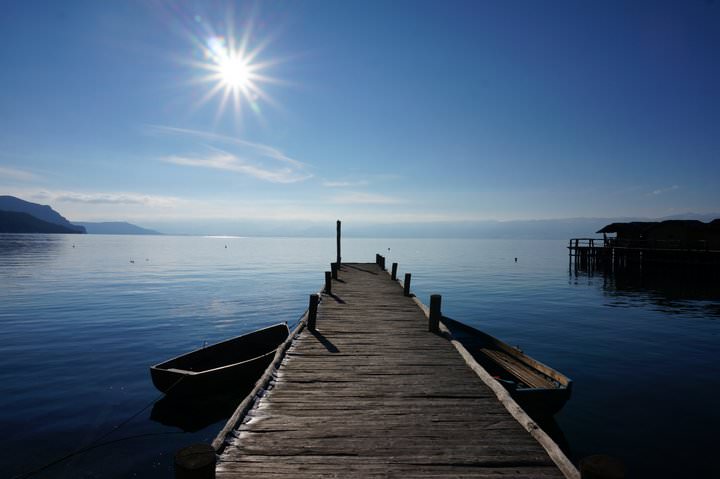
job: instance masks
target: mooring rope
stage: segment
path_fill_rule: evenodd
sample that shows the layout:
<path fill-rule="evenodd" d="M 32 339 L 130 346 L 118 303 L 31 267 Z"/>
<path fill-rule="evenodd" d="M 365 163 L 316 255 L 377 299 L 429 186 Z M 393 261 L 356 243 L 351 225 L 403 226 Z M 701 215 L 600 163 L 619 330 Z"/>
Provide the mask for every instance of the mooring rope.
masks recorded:
<path fill-rule="evenodd" d="M 297 319 L 292 327 L 289 327 L 290 331 L 294 331 L 295 329 L 300 323 L 307 313 L 309 311 L 306 309 Z"/>
<path fill-rule="evenodd" d="M 172 390 L 186 377 L 182 376 L 163 393 L 145 405 L 139 410 L 96 439 L 89 445 L 76 450 L 55 459 L 33 470 L 13 476 L 13 479 L 24 479 L 35 475 L 53 466 L 73 457 L 84 453 L 96 448 L 107 445 L 140 437 L 170 434 L 184 434 L 184 431 L 178 431 L 158 433 L 147 433 L 135 435 L 103 442 L 103 440 L 130 422 Z"/>
<path fill-rule="evenodd" d="M 12 479 L 23 479 L 31 477 L 53 466 L 73 457 L 84 453 L 96 448 L 118 442 L 132 439 L 140 437 L 168 434 L 185 434 L 181 431 L 176 432 L 154 433 L 148 433 L 135 435 L 104 442 L 100 442 L 130 422 L 172 390 L 186 377 L 182 376 L 163 393 L 145 405 L 139 410 L 95 440 L 89 445 L 76 450 L 49 462 L 33 470 L 13 476 Z M 289 330 L 294 331 L 297 326 L 307 314 L 308 310 L 306 310 L 296 319 L 294 326 Z"/>

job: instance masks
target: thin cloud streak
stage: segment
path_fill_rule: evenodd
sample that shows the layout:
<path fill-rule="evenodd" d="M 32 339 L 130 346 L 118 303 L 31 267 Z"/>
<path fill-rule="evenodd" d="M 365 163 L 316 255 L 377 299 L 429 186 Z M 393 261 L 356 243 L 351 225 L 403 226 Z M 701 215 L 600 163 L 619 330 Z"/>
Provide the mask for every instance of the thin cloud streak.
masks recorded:
<path fill-rule="evenodd" d="M 347 205 L 361 204 L 368 205 L 380 205 L 401 204 L 406 202 L 401 199 L 384 195 L 358 192 L 350 193 L 336 196 L 331 199 L 332 203 Z"/>
<path fill-rule="evenodd" d="M 140 205 L 158 207 L 171 207 L 178 204 L 179 199 L 174 197 L 166 196 L 149 195 L 133 193 L 106 193 L 88 192 L 54 191 L 42 190 L 29 195 L 32 199 L 46 201 L 62 203 L 75 203 L 95 205 Z"/>
<path fill-rule="evenodd" d="M 652 195 L 660 195 L 674 191 L 679 189 L 679 185 L 672 185 L 671 187 L 657 189 L 651 192 Z"/>
<path fill-rule="evenodd" d="M 0 179 L 8 179 L 24 181 L 34 181 L 40 178 L 35 174 L 24 170 L 13 168 L 0 166 Z"/>
<path fill-rule="evenodd" d="M 286 155 L 278 149 L 265 145 L 209 132 L 156 125 L 148 125 L 147 130 L 153 134 L 178 135 L 204 140 L 201 146 L 211 151 L 210 155 L 200 154 L 177 154 L 169 155 L 159 158 L 164 162 L 184 166 L 209 168 L 236 172 L 266 181 L 277 183 L 293 183 L 306 180 L 314 176 L 306 171 L 307 166 L 303 163 Z M 227 145 L 222 149 L 207 143 L 223 144 Z"/>
<path fill-rule="evenodd" d="M 246 147 L 257 150 L 265 156 L 289 163 L 299 167 L 305 167 L 304 163 L 289 157 L 276 148 L 266 145 L 236 138 L 204 131 L 180 128 L 158 125 L 147 125 L 148 131 L 170 134 L 174 134 L 191 136 L 199 138 L 233 144 Z"/>
<path fill-rule="evenodd" d="M 360 181 L 325 181 L 322 183 L 324 187 L 333 188 L 342 188 L 351 187 L 364 186 L 369 185 L 367 181 L 362 180 Z"/>
<path fill-rule="evenodd" d="M 308 179 L 312 175 L 301 174 L 294 169 L 286 167 L 274 170 L 262 168 L 232 154 L 224 151 L 215 149 L 217 154 L 206 157 L 169 156 L 159 159 L 164 162 L 183 166 L 200 167 L 237 172 L 263 180 L 275 183 L 294 183 Z"/>

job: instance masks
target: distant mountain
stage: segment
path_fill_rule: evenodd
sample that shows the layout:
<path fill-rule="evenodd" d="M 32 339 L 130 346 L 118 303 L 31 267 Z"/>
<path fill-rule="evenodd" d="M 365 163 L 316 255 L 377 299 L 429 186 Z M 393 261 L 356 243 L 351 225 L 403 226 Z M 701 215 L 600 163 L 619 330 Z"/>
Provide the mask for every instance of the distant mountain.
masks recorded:
<path fill-rule="evenodd" d="M 53 233 L 76 234 L 81 234 L 85 231 L 80 231 L 76 228 L 71 229 L 61 225 L 41 220 L 27 213 L 11 211 L 0 210 L 0 233 Z"/>
<path fill-rule="evenodd" d="M 101 234 L 124 235 L 161 235 L 162 233 L 152 230 L 140 227 L 131 223 L 123 222 L 76 222 L 75 224 L 85 227 L 88 234 Z"/>
<path fill-rule="evenodd" d="M 75 225 L 71 223 L 65 218 L 58 213 L 49 206 L 29 202 L 12 196 L 2 195 L 0 198 L 0 210 L 11 212 L 25 213 L 34 217 L 44 222 L 62 226 L 68 230 L 75 233 L 85 233 L 85 227 Z"/>
<path fill-rule="evenodd" d="M 697 220 L 705 222 L 709 222 L 715 219 L 720 218 L 720 213 L 694 213 L 690 212 L 688 213 L 678 214 L 659 218 L 659 221 L 670 220 Z"/>

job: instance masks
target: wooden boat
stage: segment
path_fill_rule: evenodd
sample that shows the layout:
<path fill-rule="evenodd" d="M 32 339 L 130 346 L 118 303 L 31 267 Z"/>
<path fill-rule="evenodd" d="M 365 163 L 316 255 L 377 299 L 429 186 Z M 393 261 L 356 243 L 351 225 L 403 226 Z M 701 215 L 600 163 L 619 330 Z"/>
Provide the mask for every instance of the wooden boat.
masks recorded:
<path fill-rule="evenodd" d="M 238 388 L 255 382 L 262 374 L 273 359 L 277 349 L 289 336 L 289 330 L 287 324 L 279 324 L 262 329 L 187 353 L 151 367 L 150 371 L 152 380 L 157 389 L 167 394 L 180 395 L 205 395 Z"/>
<path fill-rule="evenodd" d="M 494 337 L 469 326 L 443 316 L 442 321 L 451 333 L 454 339 L 458 340 L 493 377 L 504 386 L 519 405 L 531 416 L 551 416 L 558 412 L 570 397 L 573 383 L 568 377 L 528 356 L 518 349 L 508 345 Z"/>

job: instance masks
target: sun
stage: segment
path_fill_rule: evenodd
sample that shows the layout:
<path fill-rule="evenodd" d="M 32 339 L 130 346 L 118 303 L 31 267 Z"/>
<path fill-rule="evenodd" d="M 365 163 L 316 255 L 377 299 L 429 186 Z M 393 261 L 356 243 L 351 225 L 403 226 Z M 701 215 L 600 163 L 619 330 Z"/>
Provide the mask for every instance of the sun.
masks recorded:
<path fill-rule="evenodd" d="M 217 65 L 217 71 L 221 82 L 228 88 L 247 90 L 251 85 L 251 70 L 246 59 L 237 54 L 220 59 Z"/>
<path fill-rule="evenodd" d="M 217 95 L 221 97 L 216 117 L 216 121 L 220 118 L 229 104 L 233 107 L 238 120 L 245 104 L 257 115 L 261 114 L 260 100 L 270 103 L 273 102 L 260 86 L 264 83 L 278 83 L 275 79 L 267 75 L 264 70 L 276 63 L 272 61 L 259 62 L 258 57 L 264 45 L 253 49 L 249 48 L 247 35 L 238 41 L 231 36 L 223 36 L 211 35 L 200 44 L 203 60 L 194 63 L 194 66 L 205 73 L 197 79 L 210 87 L 199 101 L 198 106 L 205 104 Z"/>
<path fill-rule="evenodd" d="M 253 55 L 247 52 L 245 48 L 235 48 L 234 42 L 227 40 L 223 37 L 210 37 L 207 41 L 205 56 L 207 60 L 204 67 L 211 72 L 205 79 L 216 84 L 216 88 L 223 89 L 227 92 L 241 90 L 246 96 L 250 92 L 257 89 L 256 83 L 260 78 L 256 72 L 261 68 L 259 64 L 253 62 Z"/>

